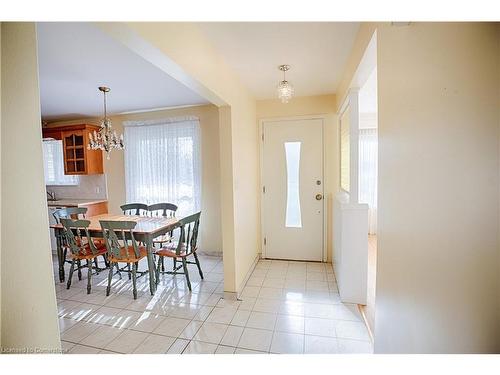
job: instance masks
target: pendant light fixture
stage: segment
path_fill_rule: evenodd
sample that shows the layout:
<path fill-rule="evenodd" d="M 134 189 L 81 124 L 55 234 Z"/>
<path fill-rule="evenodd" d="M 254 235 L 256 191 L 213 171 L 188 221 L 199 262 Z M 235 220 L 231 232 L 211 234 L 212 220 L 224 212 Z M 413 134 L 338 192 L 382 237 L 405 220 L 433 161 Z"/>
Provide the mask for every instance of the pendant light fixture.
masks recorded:
<path fill-rule="evenodd" d="M 283 80 L 279 82 L 278 86 L 277 87 L 278 96 L 280 99 L 282 103 L 288 103 L 289 101 L 292 97 L 294 93 L 294 89 L 292 85 L 286 79 L 286 72 L 291 69 L 289 65 L 281 65 L 277 68 L 283 72 Z"/>
<path fill-rule="evenodd" d="M 86 149 L 93 150 L 101 150 L 106 152 L 107 158 L 109 161 L 110 157 L 110 153 L 112 149 L 124 150 L 123 134 L 121 134 L 119 138 L 115 131 L 112 130 L 111 121 L 107 116 L 106 95 L 111 89 L 107 87 L 98 87 L 99 91 L 103 92 L 104 102 L 104 117 L 101 121 L 100 129 L 89 134 L 89 143 Z"/>

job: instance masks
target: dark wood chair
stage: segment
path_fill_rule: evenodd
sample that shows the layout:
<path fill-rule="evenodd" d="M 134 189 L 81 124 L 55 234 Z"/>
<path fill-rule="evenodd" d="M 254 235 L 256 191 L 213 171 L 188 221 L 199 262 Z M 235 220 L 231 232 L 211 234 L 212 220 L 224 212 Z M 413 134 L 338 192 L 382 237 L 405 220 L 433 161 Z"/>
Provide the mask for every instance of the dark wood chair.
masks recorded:
<path fill-rule="evenodd" d="M 99 256 L 104 256 L 107 248 L 103 247 L 98 248 L 89 233 L 88 227 L 90 224 L 90 220 L 76 220 L 64 218 L 60 218 L 60 221 L 64 228 L 64 234 L 71 258 L 71 265 L 67 283 L 67 289 L 71 287 L 72 278 L 76 264 L 79 274 L 79 278 L 81 281 L 81 269 L 86 267 L 88 270 L 87 294 L 90 294 L 91 290 L 92 262 Z M 99 274 L 100 269 L 97 266 L 95 269 L 97 274 Z M 81 266 L 82 261 L 86 261 L 86 265 Z"/>
<path fill-rule="evenodd" d="M 203 280 L 203 274 L 198 257 L 196 253 L 197 249 L 197 242 L 201 211 L 180 220 L 179 221 L 179 227 L 173 230 L 175 231 L 179 231 L 179 239 L 176 243 L 172 242 L 154 252 L 159 257 L 156 272 L 156 283 L 159 283 L 159 273 L 172 274 L 184 274 L 190 291 L 192 290 L 188 271 L 187 264 L 196 264 L 201 278 Z M 175 267 L 173 271 L 161 271 L 161 259 L 165 257 L 176 259 L 181 259 L 182 265 L 178 267 Z M 189 256 L 194 256 L 194 262 L 186 260 Z M 182 266 L 184 272 L 178 272 Z"/>
<path fill-rule="evenodd" d="M 125 204 L 121 206 L 120 207 L 124 215 L 139 215 L 143 216 L 147 215 L 148 211 L 148 205 L 141 203 L 131 203 L 129 204 Z"/>
<path fill-rule="evenodd" d="M 125 270 L 119 268 L 119 263 L 126 263 L 128 268 L 129 278 L 132 274 L 133 290 L 134 299 L 137 299 L 137 288 L 136 284 L 138 268 L 138 264 L 140 260 L 147 256 L 147 250 L 145 246 L 140 246 L 135 239 L 132 231 L 135 227 L 137 223 L 133 221 L 100 221 L 101 226 L 107 249 L 108 259 L 110 263 L 106 295 L 109 296 L 111 288 L 111 282 L 115 265 L 119 272 Z M 140 272 L 141 276 L 148 272 Z M 132 264 L 132 270 L 129 269 Z"/>

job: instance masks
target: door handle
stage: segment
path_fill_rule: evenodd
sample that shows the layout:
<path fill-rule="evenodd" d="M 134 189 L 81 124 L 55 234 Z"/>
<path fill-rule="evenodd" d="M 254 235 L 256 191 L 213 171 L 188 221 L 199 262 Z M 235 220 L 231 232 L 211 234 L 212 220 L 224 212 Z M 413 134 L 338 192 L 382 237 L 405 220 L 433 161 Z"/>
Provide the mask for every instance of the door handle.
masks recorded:
<path fill-rule="evenodd" d="M 319 201 L 320 199 L 321 201 L 323 197 L 322 194 L 317 194 L 315 197 L 315 199 Z"/>

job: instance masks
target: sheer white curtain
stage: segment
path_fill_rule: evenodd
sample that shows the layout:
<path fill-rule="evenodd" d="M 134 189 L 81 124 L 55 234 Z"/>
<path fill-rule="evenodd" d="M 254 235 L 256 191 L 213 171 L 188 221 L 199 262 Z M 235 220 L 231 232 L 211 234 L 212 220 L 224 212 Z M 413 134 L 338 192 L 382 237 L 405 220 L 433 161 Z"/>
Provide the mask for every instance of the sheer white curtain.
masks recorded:
<path fill-rule="evenodd" d="M 61 140 L 44 140 L 42 143 L 43 151 L 44 167 L 45 185 L 49 186 L 62 185 L 79 185 L 79 176 L 75 175 L 65 175 L 64 172 L 63 147 Z"/>
<path fill-rule="evenodd" d="M 360 203 L 367 203 L 369 206 L 369 234 L 376 234 L 377 228 L 377 193 L 378 157 L 378 145 L 377 129 L 359 129 L 359 199 Z"/>
<path fill-rule="evenodd" d="M 149 204 L 164 202 L 177 204 L 179 216 L 187 215 L 199 211 L 201 204 L 201 154 L 200 127 L 198 118 L 192 117 L 183 117 L 149 121 L 128 121 L 124 123 L 126 200 L 128 204 L 137 202 Z"/>

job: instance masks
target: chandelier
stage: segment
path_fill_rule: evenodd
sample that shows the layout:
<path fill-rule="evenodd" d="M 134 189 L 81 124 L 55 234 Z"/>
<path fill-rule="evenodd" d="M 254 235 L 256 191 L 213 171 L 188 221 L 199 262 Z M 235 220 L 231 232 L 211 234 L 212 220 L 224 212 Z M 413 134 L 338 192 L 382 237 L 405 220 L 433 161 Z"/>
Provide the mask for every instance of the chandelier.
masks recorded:
<path fill-rule="evenodd" d="M 286 72 L 291 69 L 289 65 L 279 65 L 278 69 L 283 72 L 283 80 L 279 82 L 278 86 L 277 87 L 278 96 L 280 99 L 282 103 L 288 103 L 289 101 L 292 97 L 294 93 L 294 89 L 292 85 L 286 80 Z"/>
<path fill-rule="evenodd" d="M 110 153 L 112 149 L 124 150 L 123 134 L 121 134 L 119 138 L 116 132 L 112 130 L 111 121 L 107 116 L 106 97 L 106 93 L 110 92 L 110 88 L 106 87 L 98 87 L 99 91 L 103 92 L 104 100 L 104 117 L 101 121 L 100 129 L 97 132 L 89 133 L 89 143 L 86 149 L 93 150 L 101 150 L 106 152 L 108 161 L 110 158 Z"/>

